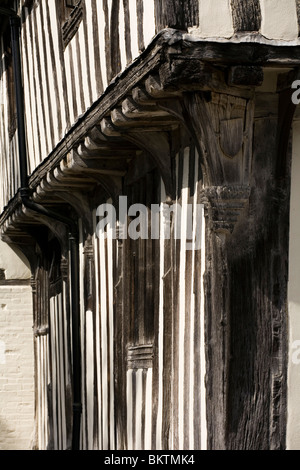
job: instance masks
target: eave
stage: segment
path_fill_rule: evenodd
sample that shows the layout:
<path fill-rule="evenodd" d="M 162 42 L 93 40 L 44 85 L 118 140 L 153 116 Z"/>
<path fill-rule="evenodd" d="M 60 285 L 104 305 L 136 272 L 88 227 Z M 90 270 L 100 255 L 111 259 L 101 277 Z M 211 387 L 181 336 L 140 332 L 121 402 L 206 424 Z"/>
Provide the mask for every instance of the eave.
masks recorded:
<path fill-rule="evenodd" d="M 250 99 L 253 95 L 256 87 L 260 85 L 262 69 L 266 67 L 293 71 L 288 77 L 291 84 L 300 63 L 300 44 L 291 45 L 267 41 L 258 34 L 236 37 L 232 41 L 208 40 L 197 38 L 175 30 L 167 29 L 158 34 L 149 47 L 124 71 L 113 80 L 104 93 L 74 124 L 44 162 L 29 176 L 29 184 L 34 200 L 52 206 L 60 206 L 63 211 L 68 211 L 68 203 L 65 198 L 60 198 L 63 192 L 77 193 L 99 184 L 106 190 L 115 177 L 125 176 L 128 163 L 143 151 L 147 150 L 151 153 L 165 180 L 167 191 L 172 198 L 172 183 L 169 179 L 169 154 L 164 152 L 164 162 L 156 159 L 155 150 L 148 146 L 150 134 L 162 136 L 160 144 L 164 146 L 164 135 L 182 125 L 182 116 L 172 104 L 181 99 L 184 94 L 190 92 L 216 92 L 225 93 Z M 38 223 L 36 217 L 21 209 L 21 203 L 18 193 L 3 211 L 0 220 L 3 236 L 19 238 L 22 224 Z M 239 73 L 235 74 L 236 67 L 244 68 L 243 83 L 239 83 Z"/>

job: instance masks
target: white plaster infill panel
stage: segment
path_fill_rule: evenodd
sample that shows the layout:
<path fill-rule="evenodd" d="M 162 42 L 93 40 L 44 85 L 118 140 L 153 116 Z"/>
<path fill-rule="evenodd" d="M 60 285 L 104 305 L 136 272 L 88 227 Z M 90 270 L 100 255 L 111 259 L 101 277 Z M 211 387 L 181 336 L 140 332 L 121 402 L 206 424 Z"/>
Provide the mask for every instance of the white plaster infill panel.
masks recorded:
<path fill-rule="evenodd" d="M 196 34 L 200 37 L 207 38 L 211 37 L 230 38 L 234 33 L 232 14 L 230 3 L 230 0 L 199 0 L 199 29 Z"/>
<path fill-rule="evenodd" d="M 30 271 L 29 264 L 22 253 L 16 249 L 13 251 L 11 247 L 0 239 L 0 268 L 4 270 L 6 279 L 30 279 Z"/>
<path fill-rule="evenodd" d="M 260 0 L 262 17 L 261 34 L 268 39 L 291 41 L 298 39 L 298 27 L 296 5 L 295 0 Z"/>

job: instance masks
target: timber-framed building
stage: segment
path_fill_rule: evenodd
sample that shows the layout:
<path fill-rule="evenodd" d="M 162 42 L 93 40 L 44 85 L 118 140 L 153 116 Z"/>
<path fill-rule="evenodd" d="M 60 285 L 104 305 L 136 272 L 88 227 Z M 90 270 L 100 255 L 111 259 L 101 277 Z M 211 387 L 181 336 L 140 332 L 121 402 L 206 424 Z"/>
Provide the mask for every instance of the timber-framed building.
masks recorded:
<path fill-rule="evenodd" d="M 0 96 L 2 118 L 0 128 L 1 215 L 0 220 L 2 240 L 22 251 L 30 263 L 33 300 L 33 323 L 35 362 L 35 449 L 161 450 L 194 449 L 287 449 L 300 445 L 297 423 L 300 412 L 296 402 L 298 321 L 297 259 L 298 205 L 300 131 L 295 94 L 300 66 L 299 2 L 295 0 L 173 0 L 26 0 L 0 2 L 1 30 Z M 154 223 L 150 213 L 151 205 L 181 206 L 180 225 L 172 211 L 168 227 L 162 211 L 158 213 L 159 227 L 157 237 L 109 237 L 107 231 L 98 230 L 100 206 L 110 204 L 118 210 L 125 197 L 129 208 L 138 204 L 148 208 L 146 215 L 148 229 Z M 115 224 L 120 232 L 121 221 L 118 217 Z M 125 224 L 133 222 L 130 213 Z"/>

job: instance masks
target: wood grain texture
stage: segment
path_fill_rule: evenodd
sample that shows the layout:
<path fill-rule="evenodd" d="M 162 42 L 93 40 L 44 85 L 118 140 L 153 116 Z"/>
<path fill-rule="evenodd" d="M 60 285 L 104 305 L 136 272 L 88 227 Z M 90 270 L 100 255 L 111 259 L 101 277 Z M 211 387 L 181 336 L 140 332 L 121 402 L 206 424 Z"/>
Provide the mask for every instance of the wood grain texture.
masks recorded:
<path fill-rule="evenodd" d="M 233 24 L 235 32 L 259 31 L 261 24 L 261 13 L 260 4 L 259 0 L 231 0 L 232 13 L 233 19 Z"/>
<path fill-rule="evenodd" d="M 262 185 L 265 176 L 275 173 L 276 163 L 272 157 L 276 152 L 276 143 L 274 139 L 274 123 L 266 119 L 255 124 L 254 137 L 255 141 L 253 157 L 253 190 L 249 209 L 254 216 L 250 227 L 250 220 L 245 218 L 239 232 L 240 243 L 237 251 L 237 240 L 234 236 L 229 246 L 230 304 L 230 354 L 228 402 L 228 423 L 227 447 L 234 449 L 285 449 L 286 408 L 287 334 L 286 318 L 288 241 L 289 197 L 289 157 L 286 161 L 284 184 L 275 182 L 270 179 Z M 269 156 L 265 158 L 267 154 L 263 141 L 268 148 Z M 263 198 L 265 208 L 259 207 Z M 255 227 L 255 233 L 251 230 L 251 226 Z M 235 257 L 233 251 L 237 253 Z"/>
<path fill-rule="evenodd" d="M 182 30 L 186 30 L 190 27 L 199 25 L 199 2 L 195 0 L 163 0 L 156 3 L 155 7 L 156 9 L 156 18 L 157 32 L 167 27 Z"/>
<path fill-rule="evenodd" d="M 299 0 L 295 0 L 296 2 L 297 19 L 298 20 L 299 36 L 300 34 L 300 2 Z"/>

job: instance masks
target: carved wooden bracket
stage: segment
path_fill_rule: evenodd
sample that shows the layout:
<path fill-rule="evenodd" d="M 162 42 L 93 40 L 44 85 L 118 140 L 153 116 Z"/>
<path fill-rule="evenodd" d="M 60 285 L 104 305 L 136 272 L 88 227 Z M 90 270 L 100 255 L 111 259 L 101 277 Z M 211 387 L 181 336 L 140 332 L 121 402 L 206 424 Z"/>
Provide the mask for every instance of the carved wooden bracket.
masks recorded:
<path fill-rule="evenodd" d="M 185 104 L 199 147 L 201 148 L 207 177 L 206 186 L 217 186 L 237 184 L 239 185 L 248 184 L 250 175 L 252 151 L 252 141 L 254 106 L 252 101 L 239 97 L 216 93 L 212 93 L 208 96 L 200 93 L 185 96 Z"/>
<path fill-rule="evenodd" d="M 253 101 L 248 98 L 221 93 L 206 93 L 193 92 L 184 94 L 182 98 L 168 99 L 159 100 L 159 106 L 181 121 L 195 142 L 202 160 L 205 189 L 203 193 L 203 202 L 207 204 L 208 213 L 212 223 L 213 229 L 217 232 L 231 233 L 249 199 L 250 193 L 249 185 L 251 174 L 253 124 L 254 110 Z"/>
<path fill-rule="evenodd" d="M 235 96 L 214 92 L 209 94 L 201 93 L 185 94 L 183 104 L 185 110 L 182 116 L 188 116 L 191 127 L 191 133 L 194 138 L 202 158 L 204 169 L 205 199 L 208 205 L 208 212 L 212 221 L 213 229 L 218 232 L 232 233 L 241 213 L 244 209 L 250 196 L 249 186 L 251 174 L 254 105 L 252 101 L 241 96 Z"/>
<path fill-rule="evenodd" d="M 146 93 L 136 89 L 132 93 L 137 99 L 144 100 L 144 104 L 127 97 L 120 105 L 120 107 L 113 109 L 110 117 L 104 118 L 101 122 L 101 130 L 104 135 L 112 137 L 121 137 L 135 146 L 136 152 L 141 151 L 152 157 L 159 170 L 165 185 L 167 196 L 172 199 L 175 195 L 174 190 L 174 185 L 172 180 L 171 161 L 171 153 L 170 142 L 168 132 L 178 127 L 178 120 L 167 111 L 161 108 L 151 101 L 151 97 L 146 98 Z"/>
<path fill-rule="evenodd" d="M 63 281 L 67 282 L 69 278 L 69 262 L 67 258 L 63 257 L 62 258 L 60 268 L 61 269 L 61 273 Z"/>
<path fill-rule="evenodd" d="M 153 367 L 153 360 L 154 354 L 153 343 L 148 345 L 142 345 L 130 347 L 128 349 L 128 355 L 127 359 L 128 365 L 128 369 L 145 369 Z"/>

